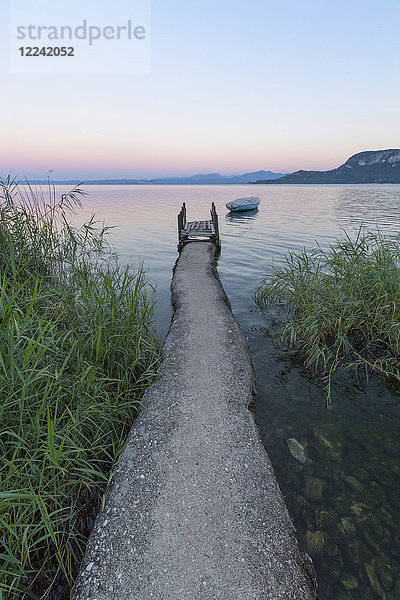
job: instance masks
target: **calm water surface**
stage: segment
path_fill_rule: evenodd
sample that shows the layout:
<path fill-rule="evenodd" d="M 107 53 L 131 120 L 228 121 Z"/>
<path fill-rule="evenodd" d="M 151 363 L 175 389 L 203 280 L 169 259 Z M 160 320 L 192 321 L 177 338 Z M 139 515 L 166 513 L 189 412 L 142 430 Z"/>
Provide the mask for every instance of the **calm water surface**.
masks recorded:
<path fill-rule="evenodd" d="M 278 310 L 272 306 L 263 315 L 252 301 L 252 291 L 272 262 L 280 263 L 287 251 L 313 246 L 315 239 L 325 247 L 344 232 L 356 233 L 360 226 L 394 235 L 400 232 L 400 186 L 278 186 L 87 186 L 89 194 L 79 220 L 95 212 L 99 220 L 115 226 L 111 238 L 124 259 L 143 260 L 157 289 L 158 304 L 156 324 L 162 339 L 168 328 L 171 315 L 169 288 L 173 266 L 176 259 L 176 217 L 183 201 L 187 203 L 189 219 L 206 218 L 212 199 L 220 216 L 222 251 L 219 261 L 219 272 L 235 314 L 249 342 L 257 376 L 256 414 L 263 441 L 274 465 L 279 482 L 302 543 L 314 560 L 320 584 L 321 600 L 365 600 L 383 598 L 394 600 L 400 599 L 400 462 L 400 395 L 373 380 L 367 385 L 342 374 L 333 386 L 333 409 L 327 412 L 322 385 L 284 357 L 275 340 L 283 319 Z M 226 213 L 225 203 L 239 196 L 254 194 L 261 197 L 260 211 L 251 214 L 233 217 Z M 291 455 L 286 441 L 295 437 L 306 449 L 308 460 L 304 465 Z"/>

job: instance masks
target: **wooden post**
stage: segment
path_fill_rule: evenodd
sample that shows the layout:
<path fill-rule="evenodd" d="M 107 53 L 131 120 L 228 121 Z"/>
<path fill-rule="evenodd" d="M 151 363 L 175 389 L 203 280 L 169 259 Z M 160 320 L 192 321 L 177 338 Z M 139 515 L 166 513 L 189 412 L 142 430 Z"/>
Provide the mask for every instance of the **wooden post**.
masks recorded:
<path fill-rule="evenodd" d="M 181 211 L 178 215 L 178 241 L 182 240 L 181 239 L 182 227 L 182 216 Z"/>
<path fill-rule="evenodd" d="M 178 251 L 180 252 L 182 249 L 184 244 L 183 243 L 183 237 L 182 233 L 184 229 L 186 226 L 186 206 L 184 202 L 178 215 Z"/>
<path fill-rule="evenodd" d="M 214 202 L 212 202 L 211 213 L 211 217 L 214 225 L 215 235 L 215 241 L 218 248 L 220 248 L 219 227 L 218 216 Z"/>
<path fill-rule="evenodd" d="M 182 246 L 182 233 L 183 225 L 182 208 L 180 212 L 178 215 L 178 250 L 180 253 Z"/>

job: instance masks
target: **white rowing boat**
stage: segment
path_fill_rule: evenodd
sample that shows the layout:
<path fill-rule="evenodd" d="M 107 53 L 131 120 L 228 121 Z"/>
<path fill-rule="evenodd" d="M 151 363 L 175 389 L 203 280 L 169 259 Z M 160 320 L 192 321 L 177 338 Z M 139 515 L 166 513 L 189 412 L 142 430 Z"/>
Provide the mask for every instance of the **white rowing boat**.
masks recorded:
<path fill-rule="evenodd" d="M 257 197 L 243 197 L 227 203 L 226 206 L 227 209 L 232 212 L 247 211 L 257 209 L 260 203 L 260 199 Z"/>

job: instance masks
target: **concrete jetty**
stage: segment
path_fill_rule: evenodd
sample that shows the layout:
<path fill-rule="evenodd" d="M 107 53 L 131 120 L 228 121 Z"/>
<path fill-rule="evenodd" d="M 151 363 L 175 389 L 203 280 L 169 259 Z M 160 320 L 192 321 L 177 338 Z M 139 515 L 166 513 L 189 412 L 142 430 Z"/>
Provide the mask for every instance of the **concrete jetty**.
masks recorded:
<path fill-rule="evenodd" d="M 174 315 L 163 350 L 165 361 L 161 376 L 146 392 L 140 413 L 131 430 L 127 445 L 118 462 L 107 492 L 104 508 L 96 520 L 72 597 L 76 600 L 308 600 L 316 599 L 312 563 L 300 548 L 270 461 L 262 444 L 251 411 L 254 386 L 254 374 L 246 342 L 233 315 L 215 267 L 215 246 L 208 242 L 194 242 L 185 245 L 175 267 L 171 289 Z"/>

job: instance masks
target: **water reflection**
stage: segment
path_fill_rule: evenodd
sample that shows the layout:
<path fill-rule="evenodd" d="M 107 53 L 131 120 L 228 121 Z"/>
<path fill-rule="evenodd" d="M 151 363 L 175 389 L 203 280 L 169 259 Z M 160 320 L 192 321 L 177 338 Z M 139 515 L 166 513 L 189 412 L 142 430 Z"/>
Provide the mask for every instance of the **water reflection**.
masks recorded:
<path fill-rule="evenodd" d="M 244 223 L 250 220 L 254 220 L 258 215 L 260 209 L 256 208 L 251 210 L 234 212 L 230 211 L 225 217 L 225 220 L 229 223 Z"/>

